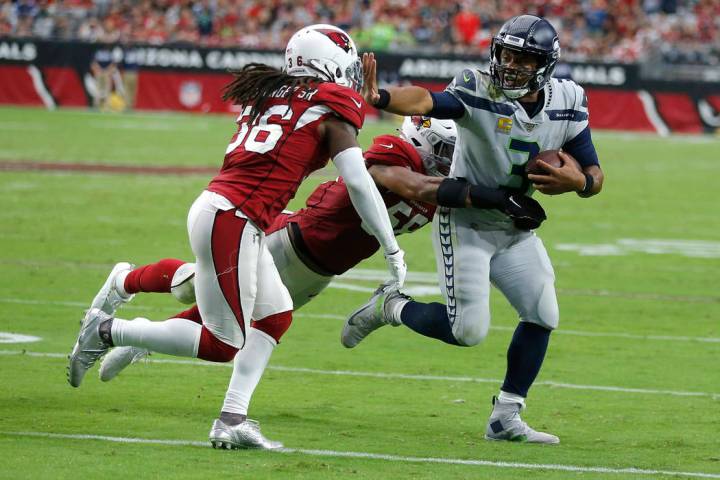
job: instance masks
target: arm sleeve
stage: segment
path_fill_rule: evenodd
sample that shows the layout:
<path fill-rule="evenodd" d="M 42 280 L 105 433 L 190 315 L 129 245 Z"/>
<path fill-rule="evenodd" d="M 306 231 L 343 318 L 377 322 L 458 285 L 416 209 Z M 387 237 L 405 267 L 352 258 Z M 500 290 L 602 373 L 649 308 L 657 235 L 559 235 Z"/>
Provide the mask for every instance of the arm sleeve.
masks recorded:
<path fill-rule="evenodd" d="M 338 153 L 333 160 L 345 182 L 352 202 L 360 217 L 372 232 L 387 254 L 398 252 L 399 247 L 395 238 L 385 205 L 372 178 L 366 168 L 360 147 L 352 147 Z"/>
<path fill-rule="evenodd" d="M 433 101 L 433 109 L 428 115 L 435 118 L 459 120 L 467 114 L 470 115 L 469 108 L 463 99 L 475 95 L 477 89 L 478 81 L 476 74 L 473 70 L 465 69 L 456 75 L 442 93 L 431 93 Z"/>
<path fill-rule="evenodd" d="M 431 111 L 427 115 L 434 118 L 441 119 L 459 119 L 465 114 L 465 106 L 453 95 L 447 92 L 430 92 L 433 102 L 433 106 Z"/>
<path fill-rule="evenodd" d="M 565 143 L 562 148 L 573 157 L 577 160 L 579 164 L 583 167 L 594 165 L 599 165 L 598 157 L 592 140 L 589 125 L 586 128 L 571 140 Z"/>

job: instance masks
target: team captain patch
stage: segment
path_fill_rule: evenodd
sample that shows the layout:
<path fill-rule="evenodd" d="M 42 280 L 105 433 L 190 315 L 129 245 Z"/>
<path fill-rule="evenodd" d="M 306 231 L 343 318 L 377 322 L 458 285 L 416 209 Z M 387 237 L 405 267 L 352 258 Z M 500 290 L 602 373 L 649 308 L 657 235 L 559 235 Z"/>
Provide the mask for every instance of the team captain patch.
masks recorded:
<path fill-rule="evenodd" d="M 505 134 L 510 134 L 512 128 L 513 122 L 512 118 L 505 117 L 501 117 L 497 119 L 496 131 Z"/>

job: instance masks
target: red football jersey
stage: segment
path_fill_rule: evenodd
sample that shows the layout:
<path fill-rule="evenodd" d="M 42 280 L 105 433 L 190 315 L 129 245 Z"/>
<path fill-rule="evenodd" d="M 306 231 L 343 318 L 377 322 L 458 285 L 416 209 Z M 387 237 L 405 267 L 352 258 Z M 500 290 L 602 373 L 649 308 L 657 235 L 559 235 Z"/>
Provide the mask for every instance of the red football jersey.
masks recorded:
<path fill-rule="evenodd" d="M 340 275 L 380 249 L 378 241 L 362 224 L 361 220 L 351 202 L 346 186 L 341 177 L 336 181 L 326 182 L 318 186 L 307 200 L 305 208 L 287 217 L 282 223 L 295 222 L 299 224 L 304 242 L 316 263 L 326 271 Z M 407 167 L 422 174 L 426 173 L 419 155 L 412 145 L 396 136 L 386 135 L 375 138 L 373 144 L 365 154 L 367 167 L 377 164 Z M 427 203 L 406 200 L 380 186 L 380 192 L 386 205 L 396 235 L 416 230 L 431 221 L 436 207 Z"/>
<path fill-rule="evenodd" d="M 336 115 L 359 130 L 364 122 L 365 108 L 362 99 L 354 90 L 332 83 L 320 83 L 309 89 L 299 89 L 289 98 L 271 98 L 254 123 L 248 124 L 250 107 L 246 107 L 237 119 L 238 129 L 226 151 L 224 162 L 219 174 L 210 181 L 208 189 L 227 198 L 259 227 L 266 230 L 294 196 L 301 182 L 312 172 L 326 165 L 329 159 L 329 154 L 319 135 L 318 126 L 329 115 Z M 280 89 L 276 93 L 279 97 L 284 89 Z"/>

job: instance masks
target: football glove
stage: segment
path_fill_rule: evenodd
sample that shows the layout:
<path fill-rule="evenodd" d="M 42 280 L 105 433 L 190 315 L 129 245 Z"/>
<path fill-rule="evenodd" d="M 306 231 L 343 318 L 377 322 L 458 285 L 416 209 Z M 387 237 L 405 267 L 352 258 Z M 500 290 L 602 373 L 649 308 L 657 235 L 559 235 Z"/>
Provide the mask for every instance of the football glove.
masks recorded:
<path fill-rule="evenodd" d="M 385 258 L 393 281 L 397 283 L 398 287 L 402 287 L 404 283 L 407 272 L 407 267 L 404 261 L 404 252 L 402 249 L 398 249 L 397 251 L 391 254 L 385 253 Z"/>
<path fill-rule="evenodd" d="M 516 193 L 507 193 L 501 210 L 513 220 L 515 227 L 521 230 L 530 230 L 537 229 L 547 217 L 545 212 L 541 205 L 534 199 L 525 195 Z"/>

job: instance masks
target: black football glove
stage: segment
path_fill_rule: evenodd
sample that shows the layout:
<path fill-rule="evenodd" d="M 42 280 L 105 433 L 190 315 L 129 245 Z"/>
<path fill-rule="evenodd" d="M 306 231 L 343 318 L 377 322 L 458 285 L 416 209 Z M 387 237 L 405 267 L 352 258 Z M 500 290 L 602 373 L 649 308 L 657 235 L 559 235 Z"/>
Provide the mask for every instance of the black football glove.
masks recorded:
<path fill-rule="evenodd" d="M 475 185 L 471 185 L 469 191 L 471 202 L 475 208 L 486 209 L 496 209 L 501 211 L 510 217 L 513 221 L 516 228 L 523 230 L 530 230 L 538 228 L 547 217 L 541 205 L 535 200 L 520 193 L 515 193 L 502 189 L 498 189 Z"/>
<path fill-rule="evenodd" d="M 530 230 L 537 229 L 547 217 L 545 211 L 537 201 L 530 197 L 517 193 L 507 193 L 505 199 L 504 205 L 500 210 L 511 218 L 516 228 L 523 230 Z"/>

